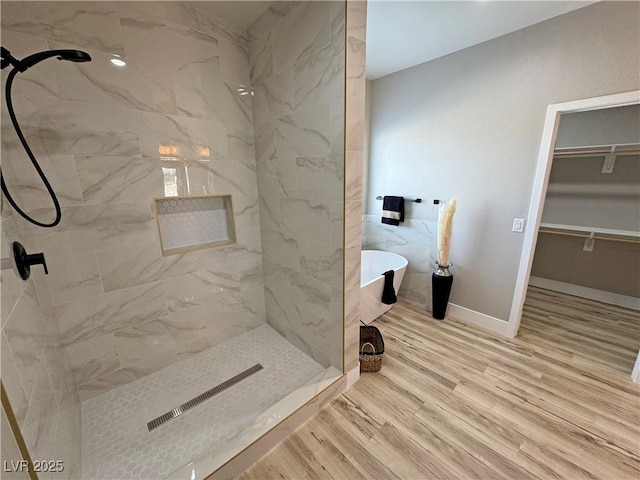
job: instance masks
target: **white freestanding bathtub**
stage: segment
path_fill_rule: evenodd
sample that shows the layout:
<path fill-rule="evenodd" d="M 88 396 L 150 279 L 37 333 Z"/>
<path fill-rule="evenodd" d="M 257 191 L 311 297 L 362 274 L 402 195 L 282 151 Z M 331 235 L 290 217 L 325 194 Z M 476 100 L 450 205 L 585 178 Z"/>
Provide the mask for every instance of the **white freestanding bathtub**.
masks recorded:
<path fill-rule="evenodd" d="M 389 252 L 376 250 L 363 250 L 361 253 L 361 301 L 360 305 L 361 317 L 362 322 L 368 324 L 389 310 L 393 305 L 387 305 L 381 302 L 382 295 L 384 284 L 384 278 L 383 273 L 389 270 L 394 270 L 394 288 L 397 295 L 400 288 L 408 263 L 407 259 L 397 254 Z"/>

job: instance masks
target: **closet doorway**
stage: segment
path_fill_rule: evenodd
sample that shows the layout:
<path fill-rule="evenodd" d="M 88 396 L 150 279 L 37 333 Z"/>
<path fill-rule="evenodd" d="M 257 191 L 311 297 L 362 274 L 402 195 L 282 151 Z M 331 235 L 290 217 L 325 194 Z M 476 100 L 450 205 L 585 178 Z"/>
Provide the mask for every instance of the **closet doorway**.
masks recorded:
<path fill-rule="evenodd" d="M 529 216 L 531 223 L 536 218 L 526 280 L 522 293 L 520 333 L 535 337 L 555 355 L 560 355 L 576 365 L 612 370 L 628 378 L 632 375 L 640 347 L 640 105 L 634 103 L 590 110 L 569 111 L 556 117 L 550 152 L 541 195 L 538 215 Z"/>

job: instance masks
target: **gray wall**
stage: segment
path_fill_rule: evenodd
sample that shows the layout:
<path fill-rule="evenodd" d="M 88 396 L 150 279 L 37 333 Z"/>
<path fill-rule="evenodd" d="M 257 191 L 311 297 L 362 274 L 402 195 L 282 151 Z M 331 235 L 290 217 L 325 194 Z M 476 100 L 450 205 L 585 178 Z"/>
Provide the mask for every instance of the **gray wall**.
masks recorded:
<path fill-rule="evenodd" d="M 532 277 L 536 277 L 626 296 L 640 298 L 640 245 L 627 243 L 619 243 L 596 240 L 592 252 L 583 251 L 584 239 L 574 237 L 544 234 L 539 234 L 531 273 Z M 553 289 L 544 282 L 538 285 Z M 531 280 L 533 284 L 538 284 L 535 280 Z"/>
<path fill-rule="evenodd" d="M 565 114 L 561 116 L 555 147 L 557 148 L 632 143 L 640 143 L 640 105 L 630 105 L 622 107 L 610 108 Z"/>
<path fill-rule="evenodd" d="M 458 209 L 453 223 L 452 258 L 455 279 L 451 297 L 453 303 L 506 321 L 509 317 L 523 241 L 522 234 L 510 232 L 514 216 L 525 218 L 528 210 L 547 104 L 640 89 L 640 24 L 639 4 L 635 2 L 601 2 L 499 38 L 377 80 L 373 82 L 370 162 L 367 213 L 378 216 L 381 206 L 374 196 L 388 194 L 424 197 L 428 202 L 413 207 L 407 218 L 434 223 L 438 212 L 430 203 L 431 199 L 457 197 Z M 429 276 L 425 275 L 422 291 L 430 294 Z"/>
<path fill-rule="evenodd" d="M 571 225 L 640 232 L 640 155 L 617 155 L 613 172 L 609 174 L 602 174 L 603 157 L 587 157 L 555 158 L 552 166 L 542 218 L 543 223 Z"/>

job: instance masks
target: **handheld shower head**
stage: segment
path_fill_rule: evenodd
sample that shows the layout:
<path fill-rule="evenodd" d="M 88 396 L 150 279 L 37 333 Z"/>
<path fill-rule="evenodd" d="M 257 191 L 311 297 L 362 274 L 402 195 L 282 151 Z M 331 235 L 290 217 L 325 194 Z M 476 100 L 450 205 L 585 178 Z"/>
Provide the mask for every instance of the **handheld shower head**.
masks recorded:
<path fill-rule="evenodd" d="M 1 47 L 1 51 L 2 63 L 1 68 L 3 69 L 11 65 L 19 72 L 23 72 L 34 65 L 48 58 L 56 56 L 58 60 L 66 60 L 76 62 L 87 62 L 92 60 L 88 53 L 82 51 L 69 49 L 45 51 L 33 54 L 21 60 L 16 59 L 6 48 Z"/>
<path fill-rule="evenodd" d="M 66 49 L 64 50 L 55 50 L 45 51 L 33 54 L 19 61 L 16 67 L 19 71 L 23 72 L 38 63 L 48 58 L 56 56 L 58 60 L 66 60 L 76 62 L 87 62 L 92 60 L 88 53 L 77 50 L 70 50 Z"/>
<path fill-rule="evenodd" d="M 92 60 L 89 54 L 85 52 L 78 50 L 61 50 L 59 53 L 58 60 L 66 60 L 74 62 L 87 62 Z"/>

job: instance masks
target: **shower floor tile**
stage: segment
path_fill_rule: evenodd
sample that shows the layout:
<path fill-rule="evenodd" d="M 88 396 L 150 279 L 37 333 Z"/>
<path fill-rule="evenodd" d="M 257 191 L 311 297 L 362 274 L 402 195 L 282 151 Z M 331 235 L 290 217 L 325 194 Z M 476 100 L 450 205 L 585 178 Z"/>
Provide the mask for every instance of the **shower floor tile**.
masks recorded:
<path fill-rule="evenodd" d="M 291 344 L 268 325 L 263 325 L 233 339 L 187 358 L 138 380 L 88 400 L 82 404 L 82 478 L 86 480 L 131 479 L 161 479 L 217 444 L 248 423 L 258 415 L 323 371 L 323 367 Z M 256 364 L 260 363 L 265 368 L 210 399 L 149 432 L 146 423 Z"/>

